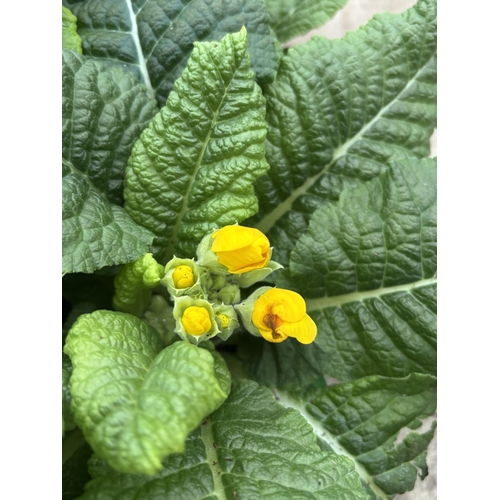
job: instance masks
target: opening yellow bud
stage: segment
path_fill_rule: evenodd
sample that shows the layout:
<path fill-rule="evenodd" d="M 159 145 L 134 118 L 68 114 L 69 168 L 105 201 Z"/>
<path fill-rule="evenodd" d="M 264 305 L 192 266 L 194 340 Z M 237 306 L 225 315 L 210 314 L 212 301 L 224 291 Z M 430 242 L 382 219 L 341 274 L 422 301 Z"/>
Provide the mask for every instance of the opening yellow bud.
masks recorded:
<path fill-rule="evenodd" d="M 194 273 L 190 267 L 186 265 L 181 265 L 176 267 L 172 275 L 173 282 L 176 288 L 181 289 L 187 288 L 193 286 L 195 281 Z"/>
<path fill-rule="evenodd" d="M 304 299 L 297 293 L 284 289 L 274 288 L 265 292 L 256 300 L 252 314 L 252 322 L 258 329 L 263 338 L 274 343 L 279 343 L 283 341 L 288 337 L 296 338 L 300 342 L 304 344 L 310 344 L 316 338 L 317 328 L 314 322 L 306 312 L 306 307 Z"/>
<path fill-rule="evenodd" d="M 227 226 L 213 233 L 212 237 L 214 241 L 212 245 L 212 250 L 217 256 L 219 263 L 227 267 L 229 272 L 233 274 L 239 274 L 266 267 L 270 259 L 271 254 L 270 243 L 267 237 L 260 231 L 256 229 L 237 225 Z"/>
<path fill-rule="evenodd" d="M 217 313 L 217 315 L 221 322 L 222 328 L 227 328 L 229 325 L 230 320 L 228 316 L 224 314 L 220 313 Z"/>
<path fill-rule="evenodd" d="M 209 313 L 206 308 L 195 306 L 190 306 L 185 310 L 181 319 L 181 323 L 188 334 L 196 336 L 199 336 L 210 331 L 212 327 Z"/>

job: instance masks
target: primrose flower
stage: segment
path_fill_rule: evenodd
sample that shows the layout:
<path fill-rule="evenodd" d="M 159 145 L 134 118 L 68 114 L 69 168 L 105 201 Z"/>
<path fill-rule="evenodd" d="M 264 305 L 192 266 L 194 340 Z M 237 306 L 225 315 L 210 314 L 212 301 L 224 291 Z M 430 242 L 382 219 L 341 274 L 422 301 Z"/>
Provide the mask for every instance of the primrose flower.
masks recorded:
<path fill-rule="evenodd" d="M 221 331 L 218 326 L 212 305 L 207 301 L 203 299 L 195 299 L 187 295 L 175 298 L 173 316 L 176 322 L 175 327 L 175 332 L 182 338 L 196 345 L 215 336 Z"/>
<path fill-rule="evenodd" d="M 250 333 L 261 336 L 266 340 L 273 343 L 280 343 L 289 337 L 296 338 L 301 344 L 309 344 L 315 340 L 317 332 L 317 326 L 306 312 L 305 300 L 298 294 L 292 291 L 278 288 L 262 287 L 255 292 L 243 304 L 235 306 L 242 317 L 243 324 Z"/>
<path fill-rule="evenodd" d="M 271 250 L 268 238 L 260 231 L 254 228 L 240 226 L 236 224 L 223 227 L 202 239 L 198 248 L 198 261 L 200 265 L 208 267 L 214 272 L 221 274 L 240 274 L 266 268 L 271 258 Z"/>
<path fill-rule="evenodd" d="M 231 336 L 233 332 L 239 325 L 239 324 L 236 312 L 233 307 L 225 305 L 221 305 L 217 306 L 214 306 L 215 317 L 221 332 L 217 335 L 224 340 L 226 340 Z"/>
<path fill-rule="evenodd" d="M 237 225 L 226 226 L 219 230 L 214 232 L 211 236 L 213 240 L 212 251 L 216 254 L 218 261 L 228 269 L 231 274 L 239 274 L 266 267 L 270 259 L 271 253 L 270 244 L 268 238 L 260 231 L 256 229 Z"/>
<path fill-rule="evenodd" d="M 161 281 L 161 284 L 167 287 L 170 293 L 174 297 L 179 297 L 183 295 L 201 295 L 201 289 L 199 271 L 197 266 L 193 259 L 182 259 L 175 257 L 169 261 L 165 267 L 165 275 Z"/>

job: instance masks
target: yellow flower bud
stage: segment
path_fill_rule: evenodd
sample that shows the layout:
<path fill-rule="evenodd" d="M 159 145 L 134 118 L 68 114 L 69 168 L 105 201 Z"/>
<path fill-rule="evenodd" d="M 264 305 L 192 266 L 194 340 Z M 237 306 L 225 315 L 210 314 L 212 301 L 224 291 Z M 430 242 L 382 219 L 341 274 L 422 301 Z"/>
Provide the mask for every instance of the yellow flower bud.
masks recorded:
<path fill-rule="evenodd" d="M 229 325 L 230 321 L 229 317 L 225 314 L 221 313 L 216 313 L 216 314 L 221 321 L 221 324 L 222 328 L 227 328 Z"/>
<path fill-rule="evenodd" d="M 190 267 L 186 265 L 181 265 L 176 267 L 172 275 L 172 278 L 176 288 L 181 289 L 188 288 L 194 285 L 195 279 L 194 273 Z"/>
<path fill-rule="evenodd" d="M 252 322 L 259 331 L 263 338 L 270 342 L 279 343 L 283 341 L 288 337 L 295 338 L 303 344 L 310 344 L 316 338 L 317 328 L 314 322 L 306 312 L 306 307 L 304 299 L 298 294 L 289 290 L 273 288 L 263 293 L 255 302 L 252 314 Z"/>
<path fill-rule="evenodd" d="M 239 274 L 266 267 L 271 257 L 271 252 L 269 240 L 262 232 L 256 229 L 237 225 L 226 226 L 212 234 L 213 241 L 212 250 L 217 257 L 219 263 L 227 267 L 228 271 L 233 274 Z"/>
<path fill-rule="evenodd" d="M 189 306 L 184 312 L 181 319 L 182 324 L 187 333 L 195 336 L 199 336 L 210 331 L 212 327 L 209 313 L 206 308 L 195 306 Z"/>

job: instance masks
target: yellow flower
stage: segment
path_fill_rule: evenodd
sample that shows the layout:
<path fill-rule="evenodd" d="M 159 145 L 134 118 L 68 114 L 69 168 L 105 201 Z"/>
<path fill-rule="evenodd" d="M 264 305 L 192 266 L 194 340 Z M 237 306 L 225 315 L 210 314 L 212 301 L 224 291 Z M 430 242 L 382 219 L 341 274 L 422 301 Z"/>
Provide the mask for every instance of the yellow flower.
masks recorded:
<path fill-rule="evenodd" d="M 176 267 L 172 275 L 172 277 L 175 287 L 179 289 L 189 288 L 194 285 L 195 279 L 194 273 L 190 267 L 186 265 L 181 265 Z"/>
<path fill-rule="evenodd" d="M 271 253 L 270 244 L 268 238 L 260 231 L 256 229 L 237 225 L 226 226 L 212 234 L 213 241 L 212 250 L 216 255 L 219 263 L 227 267 L 230 273 L 235 274 L 239 274 L 266 267 L 270 259 Z"/>
<path fill-rule="evenodd" d="M 252 323 L 256 326 L 263 338 L 270 342 L 279 343 L 283 341 L 288 337 L 296 338 L 301 344 L 310 344 L 316 338 L 317 328 L 314 322 L 306 312 L 306 307 L 304 299 L 298 294 L 289 290 L 273 288 L 263 293 L 255 302 L 252 314 Z"/>
<path fill-rule="evenodd" d="M 189 306 L 184 312 L 181 319 L 182 324 L 187 333 L 195 336 L 199 336 L 210 331 L 212 327 L 209 313 L 206 308 L 195 306 Z"/>

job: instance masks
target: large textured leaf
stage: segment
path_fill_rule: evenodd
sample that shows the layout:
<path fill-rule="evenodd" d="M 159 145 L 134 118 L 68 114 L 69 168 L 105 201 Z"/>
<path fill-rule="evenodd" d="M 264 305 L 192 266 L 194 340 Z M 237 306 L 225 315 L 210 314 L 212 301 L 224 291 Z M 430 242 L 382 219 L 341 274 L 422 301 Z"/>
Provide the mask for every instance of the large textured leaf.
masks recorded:
<path fill-rule="evenodd" d="M 148 0 L 64 0 L 79 19 L 79 32 L 83 40 L 83 54 L 101 60 L 106 66 L 115 65 L 126 68 L 147 85 L 150 95 L 155 95 L 160 105 L 164 104 L 177 79 L 186 65 L 195 41 L 217 41 L 227 34 L 239 31 L 244 25 L 248 32 L 252 68 L 260 83 L 269 83 L 274 80 L 280 54 L 275 45 L 275 40 L 269 26 L 269 17 L 264 7 L 263 0 L 174 0 L 170 1 Z"/>
<path fill-rule="evenodd" d="M 265 0 L 265 6 L 271 18 L 271 26 L 280 42 L 285 42 L 290 39 L 304 34 L 313 29 L 321 26 L 334 16 L 336 12 L 346 4 L 347 0 Z"/>
<path fill-rule="evenodd" d="M 313 211 L 337 199 L 342 191 L 374 177 L 393 159 L 412 156 L 425 157 L 429 155 L 429 140 L 436 123 L 436 0 L 419 0 L 416 5 L 401 15 L 385 14 L 375 16 L 367 25 L 335 41 L 316 37 L 305 44 L 292 48 L 283 59 L 275 82 L 265 88 L 269 129 L 266 144 L 266 155 L 271 168 L 255 185 L 259 200 L 259 212 L 256 226 L 268 235 L 275 249 L 273 257 L 286 267 L 290 252 L 299 236 L 304 233 Z"/>
<path fill-rule="evenodd" d="M 62 45 L 63 49 L 70 49 L 80 53 L 82 53 L 82 41 L 80 37 L 77 32 L 77 20 L 70 10 L 62 6 Z"/>
<path fill-rule="evenodd" d="M 185 454 L 168 457 L 164 462 L 164 469 L 152 478 L 114 473 L 104 466 L 93 467 L 93 472 L 99 474 L 88 485 L 82 500 L 105 500 L 129 498 L 139 498 L 143 500 L 258 500 L 281 499 L 328 500 L 339 498 L 346 500 L 363 500 L 367 498 L 351 460 L 327 451 L 320 451 L 312 429 L 296 410 L 285 409 L 275 401 L 270 391 L 250 381 L 245 381 L 238 384 L 224 404 L 188 438 Z"/>
<path fill-rule="evenodd" d="M 294 342 L 266 346 L 258 339 L 252 343 L 252 350 L 243 348 L 243 355 L 253 376 L 265 385 L 293 385 L 312 381 L 317 374 L 326 373 L 340 380 L 346 380 L 372 374 L 401 377 L 413 372 L 436 374 L 436 283 L 437 247 L 436 188 L 436 159 L 404 160 L 395 164 L 377 178 L 342 194 L 338 203 L 325 206 L 313 215 L 309 229 L 299 240 L 291 253 L 290 272 L 282 281 L 306 297 L 307 311 L 318 326 L 318 336 L 313 344 L 305 347 Z"/>
<path fill-rule="evenodd" d="M 123 178 L 126 163 L 135 141 L 156 113 L 158 109 L 155 101 L 147 96 L 145 85 L 139 83 L 135 77 L 117 68 L 106 70 L 102 64 L 94 61 L 87 61 L 85 57 L 72 51 L 63 50 L 63 65 L 62 69 L 63 81 L 62 95 L 63 113 L 63 161 L 70 165 L 80 173 L 86 175 L 97 191 L 111 202 L 118 204 L 122 204 Z"/>
<path fill-rule="evenodd" d="M 94 450 L 114 468 L 122 472 L 153 474 L 161 468 L 161 459 L 170 454 L 182 452 L 187 435 L 211 412 L 223 402 L 229 390 L 228 373 L 220 377 L 222 359 L 218 358 L 216 369 L 213 353 L 185 342 L 177 342 L 162 351 L 158 333 L 144 322 L 129 314 L 101 310 L 90 314 L 80 316 L 68 334 L 65 351 L 70 357 L 74 368 L 71 380 L 72 406 L 77 423 Z"/>
<path fill-rule="evenodd" d="M 154 237 L 151 232 L 136 224 L 123 208 L 108 202 L 91 183 L 86 175 L 81 174 L 70 164 L 63 160 L 62 199 L 63 203 L 62 220 L 62 273 L 91 273 L 103 267 L 130 262 L 136 260 L 148 251 Z"/>
<path fill-rule="evenodd" d="M 321 442 L 323 448 L 329 449 L 354 461 L 364 487 L 372 500 L 387 500 L 398 494 L 413 489 L 420 468 L 422 478 L 427 475 L 426 450 L 434 434 L 435 421 L 430 425 L 430 429 L 404 435 L 406 430 L 422 427 L 421 419 L 432 416 L 436 409 L 436 379 L 430 375 L 412 374 L 402 379 L 371 376 L 347 383 L 312 390 L 304 394 L 288 394 L 275 391 L 281 404 L 298 409 L 311 425 Z"/>
<path fill-rule="evenodd" d="M 256 213 L 258 206 L 252 183 L 268 169 L 265 154 L 264 144 L 267 128 L 265 121 L 265 101 L 249 67 L 249 57 L 246 51 L 246 33 L 244 27 L 240 33 L 227 35 L 220 43 L 196 42 L 187 67 L 175 84 L 175 90 L 171 93 L 165 106 L 154 119 L 135 144 L 126 172 L 125 207 L 135 220 L 155 233 L 157 237 L 153 249 L 157 257 L 171 258 L 175 248 L 176 256 L 193 257 L 199 240 L 212 229 L 242 220 Z"/>

